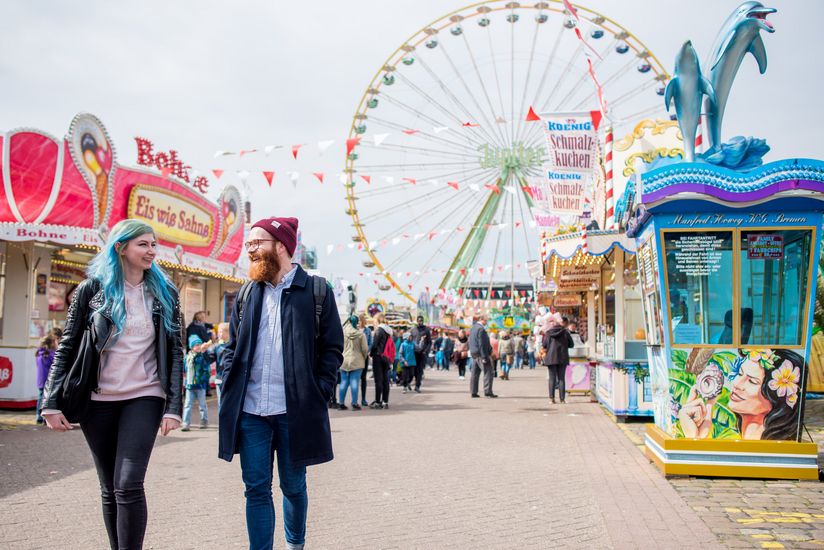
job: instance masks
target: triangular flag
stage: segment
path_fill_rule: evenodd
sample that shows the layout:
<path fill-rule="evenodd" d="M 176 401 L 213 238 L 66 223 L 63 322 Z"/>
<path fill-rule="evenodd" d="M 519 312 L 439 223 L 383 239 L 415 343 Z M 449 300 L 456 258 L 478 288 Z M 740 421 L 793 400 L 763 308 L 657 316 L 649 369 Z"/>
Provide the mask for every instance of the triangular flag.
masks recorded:
<path fill-rule="evenodd" d="M 515 228 L 516 228 L 520 227 L 522 223 L 521 221 L 517 221 L 516 223 L 515 221 Z"/>
<path fill-rule="evenodd" d="M 253 149 L 249 150 L 241 150 L 239 154 L 240 158 L 241 158 L 246 154 L 257 152 L 257 149 Z"/>
<path fill-rule="evenodd" d="M 432 131 L 436 134 L 442 133 L 441 132 L 449 130 L 449 128 L 445 126 L 440 126 L 442 127 L 434 127 Z"/>
<path fill-rule="evenodd" d="M 361 140 L 361 136 L 355 136 L 357 137 L 350 138 L 346 140 L 346 156 L 350 155 L 354 148 L 359 144 Z"/>
<path fill-rule="evenodd" d="M 367 175 L 363 175 L 359 176 L 367 183 L 367 185 L 371 184 L 371 176 Z"/>
<path fill-rule="evenodd" d="M 533 191 L 531 187 L 527 185 L 523 185 L 525 186 L 522 186 L 522 190 L 528 194 L 530 198 L 534 200 L 534 196 Z"/>
<path fill-rule="evenodd" d="M 413 129 L 405 129 L 401 131 L 403 133 L 410 136 L 415 134 L 419 132 L 421 130 Z"/>
<path fill-rule="evenodd" d="M 381 134 L 375 134 L 373 137 L 374 142 L 375 146 L 379 146 L 388 138 L 390 134 L 388 133 L 383 133 Z"/>
<path fill-rule="evenodd" d="M 530 106 L 529 109 L 528 113 L 525 120 L 528 121 L 540 121 L 541 119 L 535 112 L 532 106 Z"/>
<path fill-rule="evenodd" d="M 291 149 L 294 159 L 297 159 L 298 152 L 299 150 L 302 146 L 302 144 L 295 144 L 297 145 L 292 145 Z"/>
<path fill-rule="evenodd" d="M 282 146 L 278 145 L 268 145 L 264 147 L 265 154 L 268 156 L 270 153 L 276 149 L 282 148 Z"/>
<path fill-rule="evenodd" d="M 275 175 L 275 171 L 263 171 L 263 174 L 269 185 L 271 187 Z"/>
<path fill-rule="evenodd" d="M 478 127 L 481 125 L 477 123 L 468 122 L 466 122 L 461 125 L 464 127 Z"/>
<path fill-rule="evenodd" d="M 500 190 L 499 186 L 491 184 L 485 184 L 484 187 L 493 191 L 498 194 L 500 194 Z"/>
<path fill-rule="evenodd" d="M 245 184 L 245 183 L 248 178 L 250 174 L 251 173 L 245 170 L 241 170 L 237 172 L 238 177 L 241 181 L 241 182 Z"/>
<path fill-rule="evenodd" d="M 300 174 L 297 172 L 292 171 L 288 173 L 290 179 L 294 186 L 296 187 Z"/>
<path fill-rule="evenodd" d="M 313 175 L 318 179 L 321 184 L 323 184 L 324 180 L 324 173 L 320 172 L 314 172 Z"/>
<path fill-rule="evenodd" d="M 437 237 L 438 232 L 434 231 L 433 231 L 428 234 L 428 240 L 430 240 L 431 241 L 436 235 Z"/>
<path fill-rule="evenodd" d="M 511 194 L 513 194 L 514 195 L 516 193 L 513 185 L 506 185 L 504 189 Z"/>
<path fill-rule="evenodd" d="M 479 267 L 478 269 L 481 274 L 485 273 L 484 272 L 484 268 L 483 267 Z"/>
<path fill-rule="evenodd" d="M 455 190 L 459 190 L 459 183 L 455 182 L 447 182 L 447 185 L 455 189 Z"/>
<path fill-rule="evenodd" d="M 224 170 L 220 169 L 213 169 L 212 172 L 217 179 L 221 178 L 224 172 Z"/>
<path fill-rule="evenodd" d="M 478 192 L 480 189 L 478 185 L 473 183 L 469 185 L 470 189 L 476 192 Z"/>
<path fill-rule="evenodd" d="M 600 123 L 602 119 L 602 114 L 600 110 L 592 110 L 594 111 L 590 111 L 592 122 L 595 130 L 597 131 L 599 127 Z"/>
<path fill-rule="evenodd" d="M 416 179 L 410 178 L 402 178 L 402 182 L 403 181 L 416 185 L 417 181 Z"/>
<path fill-rule="evenodd" d="M 330 244 L 326 246 L 327 251 L 327 255 L 331 254 L 334 248 L 334 245 Z"/>

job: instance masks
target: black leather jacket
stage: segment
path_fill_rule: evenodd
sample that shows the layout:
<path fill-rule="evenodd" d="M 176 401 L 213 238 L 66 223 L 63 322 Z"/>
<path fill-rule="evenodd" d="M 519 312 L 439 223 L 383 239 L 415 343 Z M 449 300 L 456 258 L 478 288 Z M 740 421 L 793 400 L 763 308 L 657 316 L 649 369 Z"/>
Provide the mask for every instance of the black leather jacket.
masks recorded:
<path fill-rule="evenodd" d="M 78 353 L 76 349 L 80 344 L 88 322 L 95 326 L 92 334 L 105 336 L 92 338 L 90 344 L 95 346 L 97 358 L 114 331 L 114 324 L 109 314 L 109 309 L 101 310 L 104 300 L 99 281 L 92 279 L 85 279 L 78 287 L 68 311 L 63 334 L 57 350 L 44 388 L 41 409 L 59 409 L 58 394 Z M 152 315 L 156 336 L 155 345 L 157 357 L 157 368 L 159 380 L 166 394 L 165 414 L 182 415 L 183 348 L 180 329 L 168 334 L 161 319 L 162 309 L 159 300 L 154 300 Z M 177 292 L 173 290 L 175 316 L 177 326 L 182 327 L 182 317 Z"/>

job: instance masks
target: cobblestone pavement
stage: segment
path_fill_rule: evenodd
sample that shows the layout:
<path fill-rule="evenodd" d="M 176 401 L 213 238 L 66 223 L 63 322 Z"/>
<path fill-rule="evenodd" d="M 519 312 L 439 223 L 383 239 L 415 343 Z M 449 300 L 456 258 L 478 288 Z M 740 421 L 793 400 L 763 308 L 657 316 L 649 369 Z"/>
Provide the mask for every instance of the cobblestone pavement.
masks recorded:
<path fill-rule="evenodd" d="M 717 548 L 722 547 L 698 515 L 703 513 L 686 505 L 678 491 L 703 491 L 703 482 L 670 485 L 649 463 L 617 426 L 589 398 L 571 398 L 566 405 L 550 405 L 545 396 L 545 370 L 513 371 L 511 381 L 495 380 L 500 399 L 470 399 L 467 381 L 458 381 L 456 374 L 427 371 L 423 394 L 404 394 L 392 387 L 392 408 L 384 411 L 332 411 L 336 460 L 309 469 L 310 502 L 307 548 L 472 548 Z M 0 490 L 0 548 L 104 548 L 105 536 L 100 516 L 97 480 L 80 430 L 64 434 L 50 433 L 31 424 L 30 416 L 0 415 L 0 463 L 3 469 Z M 159 438 L 146 479 L 150 513 L 146 547 L 158 549 L 242 548 L 246 545 L 243 499 L 238 460 L 228 464 L 216 458 L 216 430 L 211 428 Z M 282 547 L 283 536 L 278 505 L 277 547 Z M 725 501 L 712 506 L 733 506 Z"/>
<path fill-rule="evenodd" d="M 747 480 L 696 478 L 674 478 L 669 481 L 682 498 L 702 519 L 724 545 L 731 548 L 824 548 L 824 484 L 815 481 Z M 808 400 L 805 417 L 811 437 L 819 445 L 819 462 L 824 465 L 824 400 Z M 642 451 L 645 423 L 618 424 L 635 445 Z"/>

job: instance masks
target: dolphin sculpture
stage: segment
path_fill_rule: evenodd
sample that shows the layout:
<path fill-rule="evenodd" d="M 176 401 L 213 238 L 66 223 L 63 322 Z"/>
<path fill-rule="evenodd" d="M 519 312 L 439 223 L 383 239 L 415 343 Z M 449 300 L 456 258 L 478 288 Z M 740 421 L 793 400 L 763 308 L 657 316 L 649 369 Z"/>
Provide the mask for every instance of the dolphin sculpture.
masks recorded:
<path fill-rule="evenodd" d="M 765 47 L 760 34 L 761 29 L 771 33 L 776 32 L 773 26 L 765 17 L 778 10 L 765 7 L 758 1 L 748 1 L 743 3 L 727 18 L 718 36 L 710 58 L 710 82 L 715 93 L 715 100 L 705 99 L 705 111 L 707 116 L 708 134 L 710 151 L 719 147 L 721 143 L 721 132 L 722 120 L 732 84 L 745 54 L 750 53 L 755 57 L 761 74 L 765 73 L 767 66 L 767 59 Z"/>
<path fill-rule="evenodd" d="M 708 79 L 702 75 L 698 56 L 689 39 L 683 45 L 676 57 L 674 75 L 666 87 L 664 100 L 668 111 L 674 100 L 676 113 L 684 144 L 684 161 L 691 162 L 695 160 L 695 140 L 701 114 L 702 99 L 705 94 L 711 104 L 715 104 L 715 94 L 712 86 Z"/>

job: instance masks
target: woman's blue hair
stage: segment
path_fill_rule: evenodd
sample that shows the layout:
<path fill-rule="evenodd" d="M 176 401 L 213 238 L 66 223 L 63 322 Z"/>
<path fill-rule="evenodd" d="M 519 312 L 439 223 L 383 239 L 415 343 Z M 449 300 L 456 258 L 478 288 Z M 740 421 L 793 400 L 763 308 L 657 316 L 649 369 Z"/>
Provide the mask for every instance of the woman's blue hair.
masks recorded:
<path fill-rule="evenodd" d="M 104 295 L 103 309 L 110 306 L 112 319 L 116 327 L 116 335 L 122 331 L 126 316 L 124 288 L 124 274 L 121 257 L 117 249 L 139 236 L 154 232 L 150 225 L 137 220 L 127 219 L 119 222 L 112 228 L 107 243 L 91 261 L 87 270 L 87 275 L 100 281 Z M 154 261 L 150 268 L 144 271 L 144 285 L 161 305 L 164 328 L 170 333 L 180 329 L 175 313 L 173 289 L 177 290 L 169 277 Z"/>

